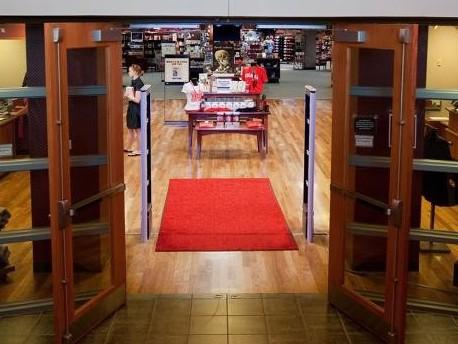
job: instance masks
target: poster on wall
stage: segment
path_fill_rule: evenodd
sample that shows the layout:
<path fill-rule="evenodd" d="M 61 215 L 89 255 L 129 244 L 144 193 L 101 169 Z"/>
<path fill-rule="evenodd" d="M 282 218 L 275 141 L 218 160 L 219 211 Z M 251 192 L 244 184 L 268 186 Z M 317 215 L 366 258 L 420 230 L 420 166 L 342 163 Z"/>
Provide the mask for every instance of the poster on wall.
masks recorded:
<path fill-rule="evenodd" d="M 214 48 L 213 61 L 213 69 L 212 69 L 214 73 L 234 73 L 234 61 L 235 51 L 232 45 L 215 44 Z"/>
<path fill-rule="evenodd" d="M 164 79 L 166 84 L 181 84 L 189 82 L 189 56 L 173 55 L 167 55 L 165 58 L 165 72 Z"/>
<path fill-rule="evenodd" d="M 166 55 L 175 55 L 176 53 L 176 43 L 174 42 L 162 42 L 161 45 L 161 53 L 162 57 L 166 58 Z"/>

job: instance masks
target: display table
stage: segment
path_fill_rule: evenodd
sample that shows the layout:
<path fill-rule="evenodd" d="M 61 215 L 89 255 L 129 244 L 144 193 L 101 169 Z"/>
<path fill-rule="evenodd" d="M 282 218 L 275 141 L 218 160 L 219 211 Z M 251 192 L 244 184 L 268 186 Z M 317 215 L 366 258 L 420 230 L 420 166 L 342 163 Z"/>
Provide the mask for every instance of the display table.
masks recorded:
<path fill-rule="evenodd" d="M 190 158 L 192 157 L 193 135 L 194 130 L 196 130 L 197 136 L 197 157 L 200 158 L 200 153 L 202 140 L 202 136 L 213 134 L 220 134 L 235 133 L 252 135 L 256 135 L 258 139 L 258 151 L 264 155 L 268 152 L 268 111 L 254 111 L 250 112 L 244 111 L 229 111 L 211 112 L 201 110 L 197 111 L 186 111 L 188 118 L 188 154 Z M 217 122 L 217 116 L 235 115 L 239 117 L 240 127 L 219 127 L 203 128 L 195 125 L 199 122 L 208 121 Z M 255 100 L 256 108 L 259 108 L 259 98 L 260 94 L 254 93 L 204 93 L 203 98 L 207 100 L 223 98 L 227 101 L 225 102 L 242 98 L 252 98 Z M 245 123 L 254 118 L 260 119 L 262 126 L 255 128 L 248 128 Z"/>
<path fill-rule="evenodd" d="M 200 111 L 187 111 L 188 117 L 188 153 L 189 157 L 192 157 L 193 136 L 194 127 L 197 133 L 197 157 L 200 158 L 201 142 L 201 137 L 205 135 L 216 134 L 224 134 L 233 133 L 254 135 L 258 135 L 258 149 L 262 154 L 267 154 L 268 150 L 268 118 L 269 112 L 259 111 L 260 112 L 239 113 L 240 121 L 240 128 L 219 128 L 215 127 L 211 128 L 195 128 L 197 121 L 216 121 L 217 113 L 212 113 Z M 258 118 L 262 119 L 263 127 L 261 128 L 247 128 L 244 122 L 252 118 Z"/>

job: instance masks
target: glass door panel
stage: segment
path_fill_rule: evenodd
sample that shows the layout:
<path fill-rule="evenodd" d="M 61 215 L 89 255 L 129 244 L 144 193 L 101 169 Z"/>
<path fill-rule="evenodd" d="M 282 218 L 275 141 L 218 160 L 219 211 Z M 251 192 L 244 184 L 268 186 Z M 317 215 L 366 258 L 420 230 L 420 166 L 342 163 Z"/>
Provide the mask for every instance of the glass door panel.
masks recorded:
<path fill-rule="evenodd" d="M 23 93 L 23 88 L 14 89 L 18 96 L 4 99 L 0 93 L 0 103 L 12 104 L 8 114 L 3 114 L 0 124 L 0 131 L 5 130 L 12 135 L 8 141 L 12 146 L 11 154 L 0 155 L 0 318 L 3 310 L 19 305 L 23 306 L 23 312 L 28 307 L 33 312 L 37 312 L 35 306 L 38 302 L 52 306 L 52 265 L 50 249 L 49 189 L 47 139 L 46 127 L 47 123 L 46 112 L 46 104 L 43 98 L 34 98 L 26 99 L 18 97 Z M 20 101 L 20 105 L 16 107 L 15 103 Z M 30 79 L 34 80 L 35 75 L 31 75 Z M 5 143 L 0 141 L 0 147 Z"/>
<path fill-rule="evenodd" d="M 387 248 L 386 239 L 374 236 L 372 230 L 387 231 L 388 223 L 388 217 L 386 211 L 389 201 L 390 170 L 367 166 L 354 166 L 350 163 L 349 169 L 353 175 L 350 181 L 351 191 L 355 193 L 355 197 L 348 199 L 350 210 L 346 220 L 345 253 L 345 285 L 348 289 L 362 294 L 377 293 L 384 299 L 384 293 L 386 286 L 386 262 Z M 348 145 L 350 154 L 350 161 L 357 159 L 368 161 L 381 157 L 391 161 L 390 128 L 392 118 L 391 111 L 393 107 L 394 51 L 389 49 L 357 48 L 350 48 L 350 89 L 354 89 L 359 87 L 384 88 L 388 91 L 385 97 L 368 97 L 350 96 L 349 105 L 348 130 L 350 134 Z M 379 66 L 374 70 L 373 65 Z"/>
<path fill-rule="evenodd" d="M 354 25 L 336 25 L 333 58 L 333 134 L 332 153 L 329 285 L 329 298 L 331 303 L 386 342 L 402 343 L 404 338 L 405 316 L 405 280 L 407 269 L 418 264 L 406 257 L 408 241 L 408 229 L 406 220 L 410 215 L 410 182 L 405 181 L 407 174 L 411 172 L 412 150 L 404 147 L 411 147 L 412 137 L 408 134 L 413 127 L 413 116 L 415 89 L 415 67 L 407 61 L 416 61 L 416 43 L 417 27 L 413 25 L 387 25 L 353 24 Z"/>
<path fill-rule="evenodd" d="M 47 60 L 48 112 L 55 116 L 51 120 L 57 127 L 51 125 L 48 131 L 52 133 L 50 152 L 51 178 L 61 181 L 51 191 L 51 219 L 53 234 L 53 261 L 57 267 L 54 275 L 55 281 L 61 281 L 54 292 L 57 317 L 56 331 L 59 338 L 66 342 L 74 342 L 125 302 L 125 266 L 122 127 L 122 89 L 120 32 L 107 23 L 60 24 L 45 24 Z"/>
<path fill-rule="evenodd" d="M 415 307 L 433 312 L 441 312 L 458 314 L 458 179 L 458 162 L 452 159 L 450 142 L 439 129 L 426 126 L 425 131 L 422 135 L 423 157 L 428 160 L 419 159 L 415 161 L 418 169 L 424 169 L 427 162 L 429 171 L 414 171 L 414 179 L 420 180 L 421 195 L 419 201 L 421 209 L 416 218 L 419 226 L 413 226 L 411 230 L 411 237 L 420 242 L 419 265 L 418 270 L 409 272 L 408 287 L 408 301 Z"/>
<path fill-rule="evenodd" d="M 107 88 L 106 63 L 106 47 L 96 47 L 92 48 L 67 49 L 67 76 L 69 93 L 68 98 L 69 134 L 71 145 L 69 152 L 70 157 L 82 161 L 94 160 L 94 166 L 71 166 L 70 173 L 71 203 L 74 209 L 81 202 L 110 188 L 110 170 L 107 157 L 108 135 L 108 110 L 106 92 Z M 76 208 L 72 217 L 73 231 L 72 239 L 73 249 L 74 299 L 80 304 L 85 298 L 90 300 L 89 296 L 94 295 L 112 285 L 111 262 L 112 255 L 110 242 L 112 238 L 109 220 L 110 203 L 108 195 L 77 209 Z M 87 235 L 74 229 L 84 224 Z M 84 95 L 82 90 L 86 90 L 91 95 Z"/>

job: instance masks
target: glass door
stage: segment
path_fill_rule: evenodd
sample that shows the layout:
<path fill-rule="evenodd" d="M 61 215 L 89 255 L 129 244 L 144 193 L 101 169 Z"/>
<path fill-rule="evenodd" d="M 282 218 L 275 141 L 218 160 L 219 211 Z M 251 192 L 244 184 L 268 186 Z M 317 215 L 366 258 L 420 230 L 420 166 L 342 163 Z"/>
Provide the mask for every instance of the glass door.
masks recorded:
<path fill-rule="evenodd" d="M 418 261 L 413 254 L 417 248 L 414 243 L 409 245 L 411 181 L 415 102 L 417 39 L 418 29 L 416 25 L 373 24 L 341 25 L 335 27 L 335 42 L 333 54 L 333 103 L 330 234 L 329 261 L 329 301 L 354 320 L 388 343 L 400 343 L 404 342 L 407 270 L 418 268 Z M 364 279 L 368 273 L 375 278 Z M 374 299 L 373 294 L 382 296 Z"/>
<path fill-rule="evenodd" d="M 125 303 L 126 281 L 124 228 L 124 200 L 122 126 L 121 33 L 109 23 L 59 23 L 45 25 L 46 80 L 47 92 L 49 168 L 50 179 L 57 182 L 51 184 L 50 191 L 53 272 L 56 333 L 57 342 L 71 343 L 79 339 L 91 328 Z"/>

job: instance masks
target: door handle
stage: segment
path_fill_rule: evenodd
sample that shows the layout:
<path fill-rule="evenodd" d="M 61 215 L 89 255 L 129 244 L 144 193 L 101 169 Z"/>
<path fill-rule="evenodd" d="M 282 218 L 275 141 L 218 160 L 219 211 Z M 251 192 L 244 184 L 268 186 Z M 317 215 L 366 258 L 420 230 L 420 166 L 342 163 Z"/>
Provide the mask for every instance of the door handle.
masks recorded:
<path fill-rule="evenodd" d="M 101 199 L 116 193 L 123 192 L 126 188 L 125 183 L 121 183 L 113 187 L 107 189 L 87 198 L 73 204 L 71 208 L 70 209 L 70 215 L 73 216 L 76 210 L 84 207 Z"/>
<path fill-rule="evenodd" d="M 371 197 L 358 192 L 350 191 L 338 186 L 331 184 L 330 187 L 331 191 L 339 192 L 341 194 L 347 197 L 348 197 L 359 200 L 365 203 L 373 206 L 377 208 L 381 209 L 385 211 L 387 215 L 391 215 L 389 213 L 390 209 L 389 205 L 383 202 Z"/>
<path fill-rule="evenodd" d="M 331 191 L 334 191 L 351 198 L 356 199 L 380 209 L 384 210 L 386 215 L 389 216 L 393 225 L 399 228 L 401 226 L 403 205 L 401 200 L 395 199 L 392 201 L 391 206 L 383 202 L 369 196 L 356 192 L 350 191 L 338 186 L 331 184 L 330 187 Z"/>
<path fill-rule="evenodd" d="M 391 148 L 391 139 L 392 123 L 392 112 L 390 111 L 389 115 L 388 132 L 388 147 Z"/>

